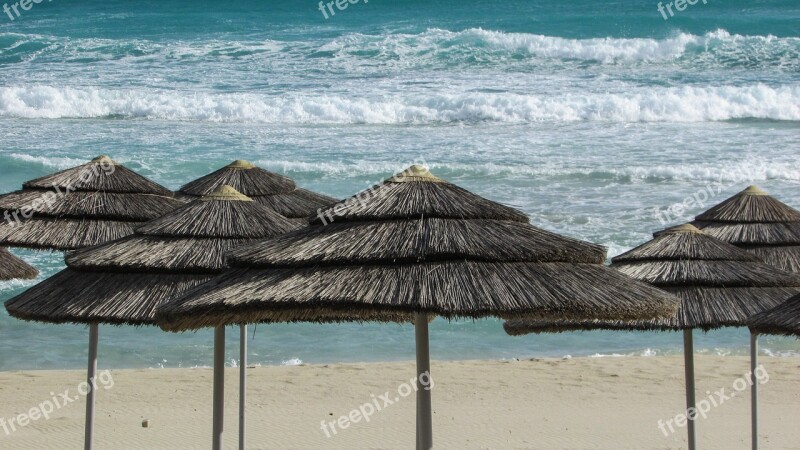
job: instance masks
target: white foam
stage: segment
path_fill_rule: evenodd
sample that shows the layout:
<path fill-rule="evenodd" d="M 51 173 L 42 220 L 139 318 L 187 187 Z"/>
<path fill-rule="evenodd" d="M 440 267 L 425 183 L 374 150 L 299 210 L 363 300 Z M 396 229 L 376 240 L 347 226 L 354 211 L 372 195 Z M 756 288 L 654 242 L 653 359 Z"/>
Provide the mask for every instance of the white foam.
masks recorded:
<path fill-rule="evenodd" d="M 26 162 L 35 163 L 61 170 L 80 165 L 86 163 L 86 161 L 74 158 L 62 157 L 34 156 L 20 153 L 11 153 L 9 156 L 15 159 Z"/>
<path fill-rule="evenodd" d="M 283 366 L 298 366 L 304 364 L 302 360 L 298 358 L 292 358 L 281 362 L 282 367 Z"/>
<path fill-rule="evenodd" d="M 800 38 L 789 37 L 732 35 L 723 29 L 701 35 L 680 33 L 664 39 L 642 38 L 604 38 L 574 39 L 525 33 L 512 33 L 475 28 L 456 32 L 432 28 L 420 34 L 399 34 L 377 35 L 351 34 L 335 39 L 321 47 L 320 51 L 330 52 L 340 57 L 344 55 L 362 55 L 366 52 L 394 61 L 417 63 L 421 60 L 437 58 L 471 61 L 479 54 L 481 60 L 492 60 L 492 56 L 496 54 L 498 63 L 508 63 L 509 55 L 531 59 L 554 59 L 591 61 L 605 64 L 625 62 L 670 62 L 690 52 L 717 54 L 727 56 L 719 61 L 729 64 L 747 60 L 751 65 L 759 59 L 797 64 L 791 61 L 792 55 L 796 56 L 800 47 Z M 741 49 L 755 50 L 744 55 Z"/>
<path fill-rule="evenodd" d="M 796 351 L 786 350 L 774 350 L 767 348 L 762 347 L 761 352 L 770 357 L 796 357 L 800 356 L 800 352 Z"/>
<path fill-rule="evenodd" d="M 678 181 L 703 182 L 721 196 L 738 187 L 737 183 L 748 183 L 769 180 L 800 181 L 800 167 L 790 162 L 766 161 L 754 156 L 744 158 L 740 160 L 720 161 L 704 164 L 675 164 L 659 166 L 642 166 L 630 165 L 622 168 L 599 165 L 591 168 L 566 167 L 562 164 L 552 165 L 533 165 L 505 164 L 489 162 L 465 163 L 428 163 L 432 171 L 442 174 L 453 172 L 475 177 L 502 177 L 506 178 L 521 177 L 582 177 L 596 175 L 608 176 L 613 178 L 638 180 L 657 179 Z M 308 173 L 342 177 L 368 177 L 371 182 L 377 182 L 415 162 L 420 162 L 420 158 L 411 158 L 407 160 L 397 159 L 403 163 L 358 160 L 349 162 L 333 161 L 305 162 L 300 161 L 267 159 L 257 161 L 258 165 L 278 172 L 299 174 Z"/>
<path fill-rule="evenodd" d="M 598 358 L 617 357 L 624 357 L 625 355 L 614 353 L 610 354 L 606 354 L 596 353 L 588 357 L 593 358 Z"/>
<path fill-rule="evenodd" d="M 748 86 L 686 87 L 633 89 L 625 93 L 569 93 L 558 96 L 508 93 L 486 93 L 436 94 L 367 98 L 333 95 L 310 96 L 300 95 L 282 97 L 254 94 L 221 94 L 153 91 L 145 89 L 121 90 L 40 86 L 0 88 L 0 116 L 30 118 L 90 118 L 119 117 L 164 120 L 292 124 L 393 124 L 491 121 L 517 123 L 545 121 L 668 122 L 697 122 L 752 118 L 794 121 L 800 121 L 800 85 L 778 87 L 757 84 Z"/>

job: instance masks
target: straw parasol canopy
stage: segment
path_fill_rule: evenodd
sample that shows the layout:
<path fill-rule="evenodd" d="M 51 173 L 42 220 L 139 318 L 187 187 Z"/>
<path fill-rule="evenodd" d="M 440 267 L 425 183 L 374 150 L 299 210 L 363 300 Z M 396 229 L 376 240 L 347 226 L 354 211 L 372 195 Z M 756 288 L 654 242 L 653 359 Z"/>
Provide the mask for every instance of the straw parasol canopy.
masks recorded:
<path fill-rule="evenodd" d="M 667 319 L 636 321 L 614 321 L 514 320 L 503 325 L 509 335 L 600 329 L 611 330 L 675 330 L 699 328 L 705 330 L 729 326 L 744 326 L 748 317 L 780 304 L 796 293 L 800 293 L 800 277 L 765 264 L 756 256 L 702 232 L 689 223 L 658 232 L 654 239 L 613 259 L 611 266 L 636 279 L 647 282 L 679 297 L 681 301 L 677 316 Z"/>
<path fill-rule="evenodd" d="M 34 279 L 39 273 L 37 269 L 31 266 L 21 259 L 12 254 L 6 248 L 0 248 L 0 280 L 25 279 Z"/>
<path fill-rule="evenodd" d="M 0 210 L 4 212 L 5 219 L 0 225 L 0 243 L 9 246 L 56 250 L 70 250 L 98 244 L 130 235 L 137 225 L 160 216 L 184 204 L 173 197 L 173 193 L 164 187 L 111 160 L 108 156 L 102 155 L 85 164 L 26 182 L 21 190 L 0 196 Z"/>
<path fill-rule="evenodd" d="M 307 310 L 303 320 L 322 322 L 340 321 L 328 314 L 315 316 L 314 311 L 320 309 L 358 315 L 376 313 L 425 313 L 449 318 L 516 317 L 520 315 L 618 319 L 645 319 L 674 313 L 675 299 L 658 290 L 635 281 L 603 266 L 605 248 L 559 235 L 529 225 L 526 214 L 478 196 L 432 175 L 423 166 L 414 166 L 363 193 L 330 208 L 312 220 L 311 226 L 231 253 L 230 262 L 234 269 L 181 299 L 159 309 L 161 327 L 175 331 L 214 326 L 224 323 L 248 323 L 288 318 L 282 311 L 299 308 Z"/>
<path fill-rule="evenodd" d="M 800 337 L 800 295 L 797 295 L 780 305 L 774 308 L 756 315 L 747 320 L 747 324 L 751 331 L 755 333 L 783 335 Z"/>
<path fill-rule="evenodd" d="M 674 294 L 682 300 L 678 314 L 668 328 L 681 329 L 699 328 L 706 330 L 728 326 L 742 326 L 749 316 L 775 306 L 800 291 L 800 276 L 780 270 L 761 262 L 757 257 L 702 232 L 691 224 L 685 224 L 668 230 L 646 243 L 614 258 L 611 266 L 625 274 L 658 287 Z"/>
<path fill-rule="evenodd" d="M 237 160 L 222 168 L 187 184 L 180 188 L 179 194 L 191 197 L 197 197 L 208 194 L 221 184 L 230 185 L 238 191 L 256 201 L 269 207 L 284 216 L 299 222 L 307 223 L 308 217 L 315 213 L 318 209 L 328 207 L 338 201 L 333 198 L 297 187 L 294 181 L 287 177 L 258 167 L 247 161 Z"/>
<path fill-rule="evenodd" d="M 235 246 L 259 239 L 275 236 L 298 227 L 279 214 L 239 193 L 229 186 L 221 186 L 209 195 L 185 205 L 162 217 L 139 227 L 133 235 L 97 246 L 76 251 L 66 257 L 67 268 L 23 293 L 7 301 L 5 305 L 11 315 L 23 319 L 59 323 L 100 323 L 136 325 L 154 325 L 155 308 L 160 304 L 212 278 L 226 267 L 224 253 Z"/>
<path fill-rule="evenodd" d="M 800 273 L 800 211 L 790 207 L 771 196 L 756 186 L 751 186 L 696 217 L 693 224 L 708 234 L 740 247 L 756 255 L 769 264 L 784 270 Z"/>

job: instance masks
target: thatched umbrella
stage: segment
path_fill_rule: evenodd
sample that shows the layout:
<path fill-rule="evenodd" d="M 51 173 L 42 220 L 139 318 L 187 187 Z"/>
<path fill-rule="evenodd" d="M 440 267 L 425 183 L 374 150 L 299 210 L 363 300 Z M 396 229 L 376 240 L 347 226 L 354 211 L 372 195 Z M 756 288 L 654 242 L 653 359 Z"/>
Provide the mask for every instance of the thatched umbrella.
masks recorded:
<path fill-rule="evenodd" d="M 0 280 L 25 279 L 34 279 L 39 273 L 37 269 L 31 266 L 21 259 L 12 254 L 6 249 L 0 247 Z"/>
<path fill-rule="evenodd" d="M 693 224 L 707 233 L 753 253 L 767 263 L 784 270 L 800 273 L 800 212 L 774 198 L 756 186 L 749 187 L 694 218 Z M 752 384 L 752 449 L 757 449 L 757 407 L 758 385 Z M 758 365 L 758 334 L 751 332 L 751 365 L 753 372 Z"/>
<path fill-rule="evenodd" d="M 762 334 L 770 334 L 800 337 L 800 294 L 771 309 L 755 315 L 746 321 L 750 330 L 751 338 L 751 372 L 754 376 L 758 365 L 758 354 L 757 335 Z M 752 446 L 754 450 L 758 448 L 758 392 L 757 383 L 753 382 L 751 386 L 751 397 L 752 407 L 751 416 L 752 438 Z"/>
<path fill-rule="evenodd" d="M 158 319 L 163 329 L 177 331 L 243 323 L 288 321 L 339 322 L 350 316 L 364 320 L 394 321 L 389 315 L 414 315 L 416 331 L 418 377 L 429 376 L 428 322 L 430 317 L 461 318 L 544 316 L 554 315 L 573 318 L 642 319 L 674 314 L 677 300 L 666 293 L 603 266 L 605 247 L 568 238 L 531 226 L 526 215 L 517 210 L 492 202 L 436 177 L 422 166 L 413 167 L 324 211 L 307 227 L 229 254 L 230 263 L 235 267 L 216 279 L 159 308 Z M 421 388 L 417 392 L 417 448 L 432 448 L 430 391 Z"/>
<path fill-rule="evenodd" d="M 750 186 L 744 190 L 697 216 L 693 224 L 708 234 L 737 246 L 755 254 L 767 263 L 784 270 L 800 273 L 800 211 L 785 204 L 771 196 L 756 186 Z"/>
<path fill-rule="evenodd" d="M 650 283 L 679 297 L 681 301 L 677 315 L 668 319 L 637 321 L 574 321 L 562 320 L 510 321 L 503 325 L 507 333 L 513 335 L 581 330 L 683 330 L 686 383 L 687 408 L 695 408 L 693 345 L 692 329 L 698 328 L 706 331 L 727 326 L 742 326 L 749 316 L 779 304 L 800 291 L 800 277 L 765 264 L 754 255 L 704 233 L 689 223 L 657 233 L 654 239 L 613 259 L 611 266 L 634 278 Z M 693 450 L 696 445 L 694 419 L 687 421 L 689 445 Z"/>
<path fill-rule="evenodd" d="M 285 176 L 262 169 L 247 161 L 237 160 L 230 164 L 211 173 L 186 184 L 179 189 L 179 194 L 191 197 L 206 195 L 220 185 L 230 185 L 238 191 L 254 200 L 271 208 L 285 217 L 304 223 L 308 223 L 309 216 L 315 215 L 318 209 L 327 207 L 337 202 L 337 199 L 297 187 L 293 180 Z"/>
<path fill-rule="evenodd" d="M 155 325 L 155 310 L 158 305 L 212 278 L 226 267 L 224 253 L 235 246 L 257 239 L 275 236 L 298 227 L 268 208 L 249 199 L 228 186 L 221 186 L 210 195 L 194 201 L 158 219 L 139 227 L 133 235 L 101 245 L 79 250 L 66 257 L 68 268 L 4 303 L 9 314 L 17 318 L 55 323 L 82 323 L 90 325 L 89 379 L 94 379 L 98 336 L 98 324 L 131 325 Z M 87 396 L 86 448 L 91 448 L 94 411 L 94 395 Z M 224 330 L 220 327 L 215 332 L 215 365 L 224 361 Z M 215 388 L 218 379 L 223 374 L 215 372 Z"/>
<path fill-rule="evenodd" d="M 747 320 L 747 324 L 752 333 L 782 335 L 800 337 L 800 294 L 790 299 L 774 308 L 756 315 Z"/>
<path fill-rule="evenodd" d="M 5 219 L 0 225 L 0 243 L 7 246 L 54 250 L 70 250 L 98 244 L 130 235 L 139 224 L 158 217 L 184 204 L 173 197 L 173 193 L 164 187 L 140 175 L 102 155 L 85 164 L 26 182 L 21 190 L 0 196 L 0 211 L 4 212 Z"/>
<path fill-rule="evenodd" d="M 207 194 L 220 185 L 230 185 L 238 191 L 256 201 L 269 207 L 290 220 L 304 225 L 308 223 L 309 217 L 316 214 L 319 209 L 335 204 L 337 199 L 297 187 L 293 180 L 285 176 L 265 170 L 243 160 L 235 160 L 230 164 L 211 173 L 186 184 L 178 192 L 179 196 L 194 198 Z M 240 448 L 245 448 L 245 393 L 247 357 L 247 325 L 240 325 L 240 383 L 239 440 Z"/>

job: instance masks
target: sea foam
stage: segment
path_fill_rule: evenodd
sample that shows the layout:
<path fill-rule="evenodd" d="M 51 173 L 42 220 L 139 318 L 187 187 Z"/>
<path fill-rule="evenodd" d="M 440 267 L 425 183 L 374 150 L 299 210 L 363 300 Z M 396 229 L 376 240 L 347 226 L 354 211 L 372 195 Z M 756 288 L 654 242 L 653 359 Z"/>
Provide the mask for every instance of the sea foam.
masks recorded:
<path fill-rule="evenodd" d="M 172 92 L 143 89 L 112 89 L 41 86 L 0 88 L 0 116 L 27 118 L 139 118 L 159 120 L 293 124 L 407 124 L 414 123 L 499 122 L 517 123 L 569 121 L 646 122 L 698 122 L 740 119 L 764 119 L 800 122 L 800 86 L 771 87 L 763 84 L 746 86 L 640 88 L 618 93 L 568 93 L 556 96 L 531 94 L 474 92 L 450 94 L 440 93 L 370 97 L 296 94 L 281 96 L 246 93 L 227 94 L 196 92 Z"/>

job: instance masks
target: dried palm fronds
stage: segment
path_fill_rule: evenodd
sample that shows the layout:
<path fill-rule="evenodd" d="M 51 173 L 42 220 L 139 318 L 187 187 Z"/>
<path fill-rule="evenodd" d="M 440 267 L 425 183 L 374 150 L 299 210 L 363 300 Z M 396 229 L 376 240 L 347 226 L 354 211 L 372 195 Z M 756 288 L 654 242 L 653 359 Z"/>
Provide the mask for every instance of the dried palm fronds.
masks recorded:
<path fill-rule="evenodd" d="M 498 316 L 503 318 L 556 316 L 629 320 L 669 316 L 675 313 L 677 298 L 602 266 L 605 255 L 604 247 L 560 236 L 531 226 L 522 212 L 488 200 L 433 176 L 423 167 L 416 166 L 323 211 L 310 227 L 231 252 L 231 265 L 237 267 L 158 309 L 162 328 L 180 330 L 233 323 L 272 322 L 280 320 L 337 321 L 359 317 L 363 320 L 391 321 L 394 316 L 422 313 L 450 318 Z"/>

